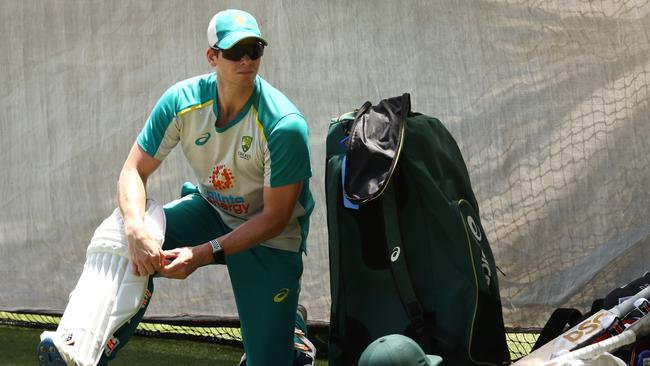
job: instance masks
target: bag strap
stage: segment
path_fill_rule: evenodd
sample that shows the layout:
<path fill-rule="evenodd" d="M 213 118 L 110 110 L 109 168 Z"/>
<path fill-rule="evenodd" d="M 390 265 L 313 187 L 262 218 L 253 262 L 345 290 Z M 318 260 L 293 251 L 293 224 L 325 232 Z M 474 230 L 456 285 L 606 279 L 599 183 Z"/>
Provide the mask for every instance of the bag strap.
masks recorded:
<path fill-rule="evenodd" d="M 402 242 L 397 212 L 394 184 L 389 182 L 382 196 L 384 226 L 387 248 L 387 252 L 393 279 L 401 300 L 417 338 L 415 340 L 423 349 L 426 352 L 430 350 L 432 345 L 431 338 L 425 328 L 424 312 L 421 304 L 416 295 L 410 276 L 404 250 L 404 243 Z"/>
<path fill-rule="evenodd" d="M 582 316 L 581 312 L 574 308 L 557 308 L 551 315 L 549 319 L 543 328 L 536 342 L 532 348 L 531 352 L 554 339 L 565 331 L 566 326 L 572 327 L 578 323 Z"/>

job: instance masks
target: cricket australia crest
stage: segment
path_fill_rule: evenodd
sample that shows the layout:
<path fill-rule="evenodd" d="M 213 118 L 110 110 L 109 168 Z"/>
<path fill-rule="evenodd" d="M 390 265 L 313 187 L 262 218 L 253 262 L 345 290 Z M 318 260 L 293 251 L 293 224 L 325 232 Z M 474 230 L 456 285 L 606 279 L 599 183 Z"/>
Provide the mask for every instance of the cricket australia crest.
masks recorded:
<path fill-rule="evenodd" d="M 241 151 L 238 152 L 238 156 L 243 159 L 248 160 L 252 157 L 251 156 L 248 152 L 250 149 L 252 145 L 253 138 L 250 136 L 243 136 L 241 140 Z"/>

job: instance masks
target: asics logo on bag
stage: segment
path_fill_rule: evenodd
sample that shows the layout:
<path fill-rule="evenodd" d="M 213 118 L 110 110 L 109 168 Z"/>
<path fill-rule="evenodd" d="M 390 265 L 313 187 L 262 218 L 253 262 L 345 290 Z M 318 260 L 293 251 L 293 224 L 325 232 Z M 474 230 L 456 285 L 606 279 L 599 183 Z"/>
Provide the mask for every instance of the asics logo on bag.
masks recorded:
<path fill-rule="evenodd" d="M 207 132 L 205 133 L 195 140 L 195 144 L 199 146 L 201 146 L 207 143 L 208 140 L 210 139 L 211 135 L 209 132 Z"/>
<path fill-rule="evenodd" d="M 401 248 L 398 246 L 392 250 L 390 257 L 391 262 L 393 262 L 397 261 L 399 257 L 401 252 Z"/>
<path fill-rule="evenodd" d="M 482 240 L 482 235 L 480 229 L 474 220 L 472 216 L 467 216 L 466 220 L 469 226 L 472 233 L 477 240 L 480 241 Z"/>

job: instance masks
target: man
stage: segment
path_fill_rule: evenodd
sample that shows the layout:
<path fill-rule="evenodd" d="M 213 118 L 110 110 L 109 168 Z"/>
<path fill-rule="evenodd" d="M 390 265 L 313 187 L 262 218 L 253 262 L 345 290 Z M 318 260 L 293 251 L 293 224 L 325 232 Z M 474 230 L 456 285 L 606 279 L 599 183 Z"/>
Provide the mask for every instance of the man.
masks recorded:
<path fill-rule="evenodd" d="M 309 215 L 314 207 L 307 181 L 311 175 L 307 137 L 307 124 L 297 108 L 282 94 L 257 75 L 266 43 L 253 16 L 243 11 L 227 10 L 216 14 L 209 23 L 207 59 L 216 72 L 178 83 L 166 92 L 155 107 L 126 160 L 118 182 L 118 203 L 124 219 L 133 271 L 140 275 L 151 275 L 157 272 L 168 278 L 185 278 L 199 267 L 216 262 L 227 264 L 239 313 L 248 365 L 291 365 L 293 357 L 293 334 L 302 265 L 301 253 L 304 249 Z M 149 237 L 142 225 L 147 179 L 178 142 L 199 181 L 197 190 L 165 206 L 167 227 L 163 251 Z"/>
<path fill-rule="evenodd" d="M 253 16 L 243 11 L 230 9 L 217 13 L 209 22 L 207 60 L 215 72 L 182 81 L 168 89 L 155 106 L 126 159 L 119 178 L 117 194 L 132 272 L 138 276 L 150 276 L 156 273 L 163 277 L 183 279 L 202 266 L 217 263 L 227 265 L 239 314 L 245 353 L 241 363 L 249 366 L 274 365 L 312 364 L 315 350 L 304 336 L 304 319 L 296 313 L 302 270 L 302 255 L 308 230 L 309 217 L 314 205 L 309 188 L 311 174 L 306 121 L 296 107 L 280 92 L 257 75 L 266 43 Z M 180 199 L 165 205 L 166 229 L 162 248 L 145 223 L 146 182 L 172 149 L 179 143 L 198 180 L 197 186 L 185 184 Z M 113 357 L 132 335 L 147 304 L 129 322 L 115 332 L 110 356 L 102 355 L 102 360 Z"/>

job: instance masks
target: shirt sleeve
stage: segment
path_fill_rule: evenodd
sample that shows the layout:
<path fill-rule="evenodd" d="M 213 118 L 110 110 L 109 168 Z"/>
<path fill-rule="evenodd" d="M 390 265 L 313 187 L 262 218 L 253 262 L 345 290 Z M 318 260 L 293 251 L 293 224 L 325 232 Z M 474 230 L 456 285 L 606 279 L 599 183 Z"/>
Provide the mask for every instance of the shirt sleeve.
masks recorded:
<path fill-rule="evenodd" d="M 276 187 L 294 183 L 305 180 L 310 178 L 312 174 L 311 170 L 309 146 L 308 145 L 308 130 L 306 121 L 300 114 L 291 114 L 282 118 L 274 127 L 271 132 L 267 137 L 268 148 L 265 160 L 265 186 Z"/>
<path fill-rule="evenodd" d="M 155 105 L 137 139 L 138 145 L 149 155 L 161 161 L 162 161 L 177 144 L 180 138 L 180 123 L 176 115 L 177 111 L 176 105 L 178 90 L 176 85 L 168 89 L 161 97 Z"/>

